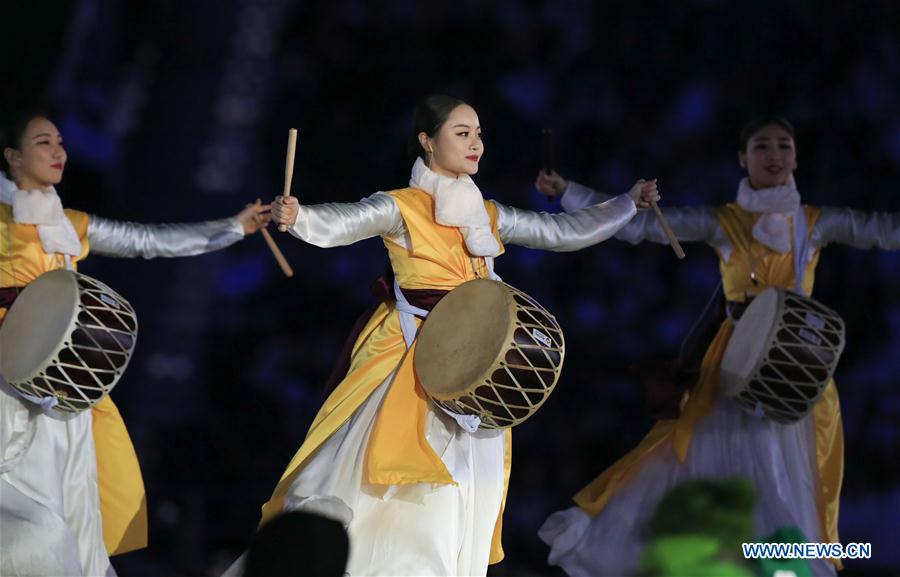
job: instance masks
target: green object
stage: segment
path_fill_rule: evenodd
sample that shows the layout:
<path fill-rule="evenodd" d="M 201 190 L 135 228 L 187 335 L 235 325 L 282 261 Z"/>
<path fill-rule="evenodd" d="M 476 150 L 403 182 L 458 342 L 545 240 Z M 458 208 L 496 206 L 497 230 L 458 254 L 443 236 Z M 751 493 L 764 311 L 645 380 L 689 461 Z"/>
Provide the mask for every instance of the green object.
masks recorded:
<path fill-rule="evenodd" d="M 648 541 L 664 536 L 684 534 L 708 535 L 718 541 L 725 551 L 740 553 L 742 543 L 754 541 L 754 511 L 757 499 L 752 484 L 744 478 L 736 477 L 723 480 L 698 479 L 682 483 L 671 490 L 664 496 L 647 525 L 647 535 Z"/>
<path fill-rule="evenodd" d="M 753 572 L 748 568 L 722 558 L 722 543 L 712 536 L 701 534 L 682 534 L 671 536 L 659 537 L 647 546 L 641 559 L 639 570 L 639 575 L 643 577 L 754 577 Z"/>

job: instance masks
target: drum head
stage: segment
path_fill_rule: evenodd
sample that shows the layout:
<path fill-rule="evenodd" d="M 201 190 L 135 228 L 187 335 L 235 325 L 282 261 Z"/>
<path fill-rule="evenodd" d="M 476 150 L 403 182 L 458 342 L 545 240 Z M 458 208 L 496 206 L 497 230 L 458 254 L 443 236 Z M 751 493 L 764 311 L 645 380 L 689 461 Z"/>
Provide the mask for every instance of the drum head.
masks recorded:
<path fill-rule="evenodd" d="M 18 381 L 30 378 L 59 348 L 75 321 L 79 291 L 75 275 L 65 270 L 56 270 L 45 273 L 26 286 L 13 304 L 0 328 L 0 373 L 7 381 Z"/>
<path fill-rule="evenodd" d="M 461 285 L 442 298 L 429 315 L 418 335 L 414 360 L 416 373 L 422 385 L 431 396 L 439 400 L 451 399 L 474 383 L 482 381 L 508 342 L 512 316 L 511 295 L 501 283 L 486 279 L 475 279 Z"/>
<path fill-rule="evenodd" d="M 783 295 L 774 288 L 768 288 L 755 297 L 737 323 L 730 339 L 722 360 L 720 375 L 720 387 L 726 395 L 734 395 L 757 369 L 770 345 L 783 304 Z"/>

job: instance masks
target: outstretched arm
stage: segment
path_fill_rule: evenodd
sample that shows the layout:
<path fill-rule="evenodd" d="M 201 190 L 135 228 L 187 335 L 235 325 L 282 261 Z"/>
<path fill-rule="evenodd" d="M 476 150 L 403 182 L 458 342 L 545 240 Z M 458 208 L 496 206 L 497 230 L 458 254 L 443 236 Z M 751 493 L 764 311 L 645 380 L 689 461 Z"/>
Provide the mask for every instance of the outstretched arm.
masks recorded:
<path fill-rule="evenodd" d="M 668 208 L 661 208 L 677 239 L 684 242 L 701 241 L 715 247 L 723 247 L 729 245 L 727 237 L 719 225 L 713 208 L 708 206 Z M 561 205 L 568 213 L 608 200 L 611 196 L 597 191 L 573 181 L 564 179 L 554 172 L 549 175 L 539 175 L 535 185 L 542 193 L 561 195 Z M 616 238 L 633 244 L 648 241 L 664 244 L 669 242 L 655 215 L 648 211 L 641 211 L 631 221 L 615 234 Z"/>
<path fill-rule="evenodd" d="M 900 213 L 866 212 L 845 208 L 822 207 L 820 215 L 813 230 L 811 241 L 815 246 L 825 246 L 831 243 L 839 243 L 862 249 L 877 247 L 886 250 L 900 250 Z"/>
<path fill-rule="evenodd" d="M 236 217 L 226 219 L 196 223 L 174 224 L 143 224 L 111 220 L 91 215 L 88 227 L 88 238 L 92 252 L 106 256 L 131 258 L 136 257 L 145 258 L 191 256 L 222 249 L 242 239 L 244 235 L 243 227 Z"/>
<path fill-rule="evenodd" d="M 222 249 L 242 239 L 245 234 L 252 234 L 270 222 L 269 205 L 264 205 L 258 200 L 231 218 L 195 223 L 161 224 L 144 224 L 111 220 L 93 215 L 89 216 L 88 239 L 92 251 L 100 255 L 129 258 L 140 257 L 146 258 L 192 256 Z"/>
<path fill-rule="evenodd" d="M 505 244 L 515 244 L 533 248 L 562 252 L 578 250 L 598 243 L 611 237 L 635 215 L 636 211 L 635 203 L 629 195 L 623 194 L 606 202 L 569 213 L 551 214 L 508 207 L 494 201 L 498 211 L 498 227 L 501 239 Z"/>
<path fill-rule="evenodd" d="M 314 205 L 300 205 L 295 197 L 276 197 L 272 210 L 273 220 L 278 224 L 287 224 L 292 235 L 308 243 L 324 248 L 348 245 L 361 240 L 377 236 L 394 237 L 403 234 L 405 229 L 399 209 L 391 196 L 383 192 L 378 192 L 356 203 L 329 203 Z"/>

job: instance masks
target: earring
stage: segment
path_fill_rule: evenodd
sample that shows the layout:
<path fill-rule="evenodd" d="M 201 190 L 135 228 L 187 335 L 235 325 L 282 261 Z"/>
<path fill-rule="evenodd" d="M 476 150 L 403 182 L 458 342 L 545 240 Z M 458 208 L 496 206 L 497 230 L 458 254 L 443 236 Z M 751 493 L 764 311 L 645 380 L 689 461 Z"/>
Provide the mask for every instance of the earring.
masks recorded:
<path fill-rule="evenodd" d="M 429 154 L 427 166 L 430 170 L 434 154 L 433 148 L 430 145 L 428 150 Z"/>

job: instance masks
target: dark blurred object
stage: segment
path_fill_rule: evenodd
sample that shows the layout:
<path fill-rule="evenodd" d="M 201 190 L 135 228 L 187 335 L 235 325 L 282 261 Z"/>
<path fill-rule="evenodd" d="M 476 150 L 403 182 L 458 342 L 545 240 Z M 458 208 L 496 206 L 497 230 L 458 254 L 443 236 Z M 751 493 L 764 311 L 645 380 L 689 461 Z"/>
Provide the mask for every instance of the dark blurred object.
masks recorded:
<path fill-rule="evenodd" d="M 550 175 L 553 170 L 553 130 L 550 128 L 542 128 L 542 168 L 545 174 Z M 551 196 L 548 196 L 548 201 L 553 202 L 555 197 Z"/>
<path fill-rule="evenodd" d="M 642 382 L 645 394 L 645 405 L 648 415 L 657 420 L 677 419 L 680 414 L 682 400 L 686 392 L 697 383 L 696 374 L 681 367 L 680 358 L 654 358 L 639 365 L 631 365 L 631 373 Z"/>
<path fill-rule="evenodd" d="M 649 415 L 657 420 L 676 419 L 680 414 L 682 402 L 686 393 L 696 385 L 699 379 L 702 362 L 708 348 L 714 339 L 722 323 L 726 319 L 725 304 L 717 289 L 713 299 L 714 305 L 704 310 L 691 332 L 683 340 L 680 356 L 674 357 L 652 359 L 637 366 L 631 366 L 631 372 L 644 384 L 646 408 Z"/>
<path fill-rule="evenodd" d="M 252 541 L 246 555 L 244 577 L 344 576 L 349 554 L 349 538 L 342 524 L 337 521 L 312 513 L 292 510 L 277 517 L 262 527 Z"/>

